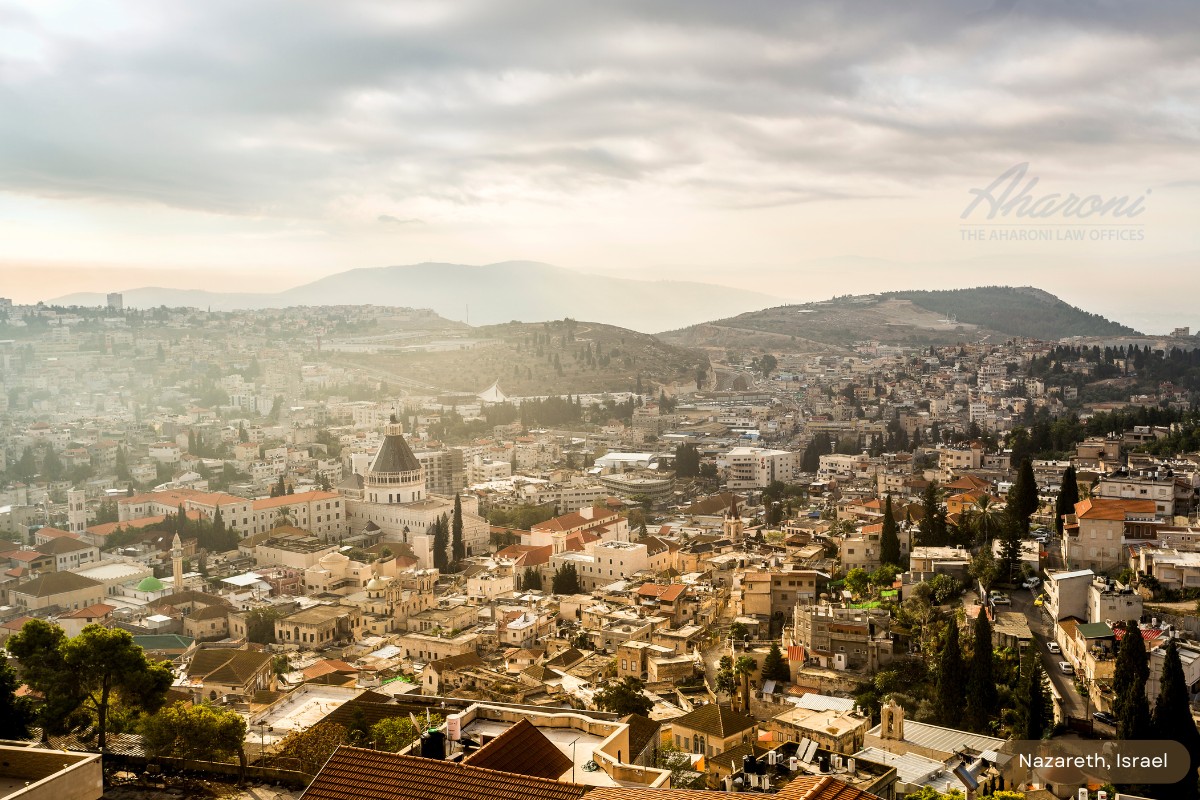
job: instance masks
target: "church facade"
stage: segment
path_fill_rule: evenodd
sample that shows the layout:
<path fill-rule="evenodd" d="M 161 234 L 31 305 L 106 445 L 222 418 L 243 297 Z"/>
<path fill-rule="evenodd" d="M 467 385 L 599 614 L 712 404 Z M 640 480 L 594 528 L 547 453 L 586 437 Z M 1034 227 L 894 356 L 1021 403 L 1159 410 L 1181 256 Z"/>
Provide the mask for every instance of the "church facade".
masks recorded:
<path fill-rule="evenodd" d="M 338 488 L 346 499 L 348 523 L 352 534 L 368 533 L 378 535 L 383 541 L 407 543 L 421 568 L 434 567 L 432 526 L 442 515 L 452 520 L 454 497 L 428 494 L 423 469 L 402 434 L 402 425 L 391 424 L 386 427 L 384 442 L 364 475 L 353 474 Z M 472 496 L 462 496 L 463 540 L 467 556 L 477 555 L 488 551 L 490 526 L 478 513 L 478 500 Z"/>

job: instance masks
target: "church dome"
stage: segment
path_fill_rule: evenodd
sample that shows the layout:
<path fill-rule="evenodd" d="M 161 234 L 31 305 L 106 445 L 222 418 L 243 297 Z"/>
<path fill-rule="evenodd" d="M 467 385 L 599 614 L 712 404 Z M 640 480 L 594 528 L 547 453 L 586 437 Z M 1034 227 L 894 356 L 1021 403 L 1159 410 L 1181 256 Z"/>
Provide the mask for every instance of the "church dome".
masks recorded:
<path fill-rule="evenodd" d="M 323 566 L 327 567 L 331 565 L 347 563 L 350 559 L 344 554 L 334 551 L 323 556 L 319 559 L 319 563 Z"/>
<path fill-rule="evenodd" d="M 162 591 L 165 587 L 162 581 L 157 578 L 152 576 L 148 576 L 138 583 L 136 590 L 143 592 L 155 592 Z"/>

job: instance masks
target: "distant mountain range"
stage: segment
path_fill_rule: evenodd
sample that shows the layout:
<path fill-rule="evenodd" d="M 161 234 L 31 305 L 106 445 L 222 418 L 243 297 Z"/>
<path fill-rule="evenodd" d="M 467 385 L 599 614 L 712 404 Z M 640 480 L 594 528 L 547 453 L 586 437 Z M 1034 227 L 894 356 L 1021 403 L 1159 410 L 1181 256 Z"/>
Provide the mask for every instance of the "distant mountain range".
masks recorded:
<path fill-rule="evenodd" d="M 590 320 L 644 332 L 669 329 L 759 308 L 779 302 L 779 298 L 752 291 L 695 282 L 624 279 L 577 272 L 537 262 L 511 261 L 481 266 L 428 262 L 414 265 L 356 269 L 329 276 L 301 286 L 274 293 L 238 293 L 147 287 L 122 291 L 127 308 L 170 307 L 192 307 L 222 311 L 300 306 L 371 304 L 434 309 L 440 316 L 477 325 L 496 324 L 515 320 L 534 322 L 570 317 Z M 106 302 L 101 293 L 75 293 L 50 301 L 60 305 L 100 306 Z"/>
<path fill-rule="evenodd" d="M 1138 335 L 1134 329 L 1069 305 L 1053 295 L 1034 287 L 986 287 L 938 291 L 908 291 L 837 297 L 827 301 L 769 308 L 658 334 L 662 340 L 677 346 L 810 352 L 845 349 L 856 341 L 873 340 L 891 344 L 920 345 L 949 344 L 1020 336 L 1053 341 L 1070 336 L 1109 336 Z"/>

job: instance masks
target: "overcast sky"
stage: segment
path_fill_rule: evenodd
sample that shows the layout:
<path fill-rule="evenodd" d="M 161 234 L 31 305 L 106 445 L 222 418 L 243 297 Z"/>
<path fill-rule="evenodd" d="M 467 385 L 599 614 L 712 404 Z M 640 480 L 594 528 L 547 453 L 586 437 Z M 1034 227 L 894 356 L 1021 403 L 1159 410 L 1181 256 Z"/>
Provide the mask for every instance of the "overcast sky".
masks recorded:
<path fill-rule="evenodd" d="M 857 0 L 851 3 L 612 2 L 205 0 L 193 3 L 0 0 L 0 295 L 28 301 L 73 291 L 160 285 L 247 290 L 282 288 L 346 269 L 434 260 L 479 263 L 531 258 L 582 271 L 737 283 L 799 300 L 888 289 L 1009 283 L 1037 285 L 1085 307 L 1149 329 L 1200 322 L 1194 299 L 1200 287 L 1200 47 L 1200 3 L 1190 0 L 1147 3 L 960 0 L 933 3 Z M 1142 198 L 1140 216 L 1087 219 L 1082 241 L 966 241 L 961 216 L 974 194 L 1020 162 L 1038 197 L 1050 193 Z M 1017 223 L 976 210 L 968 222 Z"/>

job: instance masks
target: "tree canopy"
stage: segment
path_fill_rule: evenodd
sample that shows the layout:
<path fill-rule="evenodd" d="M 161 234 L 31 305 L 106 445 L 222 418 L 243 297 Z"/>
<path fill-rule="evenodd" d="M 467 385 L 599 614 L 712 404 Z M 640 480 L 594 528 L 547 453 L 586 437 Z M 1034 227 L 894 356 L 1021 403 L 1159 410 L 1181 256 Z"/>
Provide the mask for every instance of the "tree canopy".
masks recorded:
<path fill-rule="evenodd" d="M 110 704 L 119 696 L 124 707 L 153 712 L 160 708 L 173 679 L 168 662 L 151 662 L 126 630 L 90 624 L 74 639 L 67 639 L 60 629 L 42 620 L 31 620 L 7 642 L 8 650 L 21 661 L 26 683 L 45 698 L 38 719 L 48 732 L 63 732 L 95 725 L 100 750 L 105 750 Z"/>

